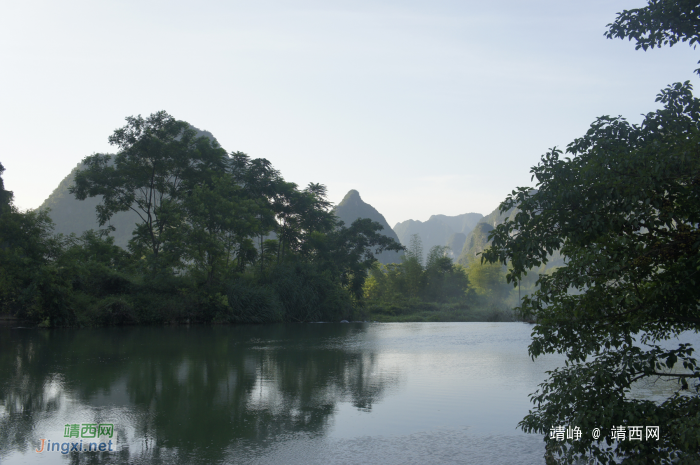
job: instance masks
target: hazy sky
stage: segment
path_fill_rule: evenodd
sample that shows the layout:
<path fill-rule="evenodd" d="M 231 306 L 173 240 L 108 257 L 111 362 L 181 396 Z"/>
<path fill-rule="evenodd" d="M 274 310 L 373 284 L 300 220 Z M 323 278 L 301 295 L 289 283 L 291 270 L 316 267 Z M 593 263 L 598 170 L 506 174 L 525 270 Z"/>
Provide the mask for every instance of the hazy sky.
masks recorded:
<path fill-rule="evenodd" d="M 391 226 L 408 219 L 425 220 L 432 214 L 490 213 L 515 186 L 531 185 L 529 170 L 552 145 L 564 146 L 584 133 L 597 115 L 623 115 L 633 122 L 641 121 L 640 114 L 656 110 L 655 95 L 669 83 L 691 80 L 700 91 L 693 71 L 700 55 L 685 44 L 643 52 L 627 41 L 605 39 L 603 34 L 617 12 L 647 4 L 641 0 L 365 1 L 146 1 L 25 1 L 5 2 L 0 20 L 0 160 L 6 168 L 5 184 L 21 208 L 36 208 L 82 158 L 96 152 L 113 152 L 106 139 L 129 115 L 148 115 L 161 109 L 215 135 L 225 149 L 268 159 L 289 180 L 303 186 L 313 181 L 328 185 L 331 201 L 338 203 L 349 189 L 358 189 L 363 199 L 384 214 Z"/>

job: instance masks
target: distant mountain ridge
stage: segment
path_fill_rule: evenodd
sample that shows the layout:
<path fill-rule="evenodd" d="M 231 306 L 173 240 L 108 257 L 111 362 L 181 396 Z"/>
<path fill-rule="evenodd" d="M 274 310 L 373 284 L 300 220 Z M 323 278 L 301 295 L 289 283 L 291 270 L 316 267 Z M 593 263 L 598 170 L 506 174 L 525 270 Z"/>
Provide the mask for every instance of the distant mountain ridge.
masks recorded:
<path fill-rule="evenodd" d="M 466 213 L 458 216 L 449 216 L 440 214 L 431 216 L 427 221 L 409 220 L 397 223 L 393 228 L 402 244 L 408 246 L 413 235 L 418 234 L 422 241 L 424 258 L 433 246 L 449 246 L 451 251 L 447 251 L 453 259 L 460 254 L 467 236 L 483 217 L 481 213 Z"/>
<path fill-rule="evenodd" d="M 399 238 L 394 231 L 389 225 L 383 215 L 370 205 L 362 200 L 358 191 L 353 189 L 349 191 L 340 203 L 333 210 L 337 217 L 341 220 L 348 226 L 359 218 L 367 218 L 377 222 L 384 227 L 381 233 L 393 239 L 400 244 Z M 401 253 L 393 251 L 385 251 L 375 256 L 382 264 L 394 263 L 400 263 Z"/>
<path fill-rule="evenodd" d="M 353 189 L 349 191 L 343 199 L 334 209 L 335 214 L 348 225 L 359 218 L 368 218 L 381 224 L 383 228 L 382 233 L 403 245 L 409 246 L 412 234 L 418 234 L 422 241 L 424 257 L 434 245 L 451 247 L 447 254 L 456 262 L 466 265 L 488 246 L 488 232 L 513 214 L 514 209 L 500 214 L 497 208 L 487 216 L 477 213 L 467 213 L 455 216 L 433 215 L 426 221 L 408 220 L 397 223 L 392 230 L 383 215 L 370 205 L 362 200 L 358 191 Z M 90 229 L 100 230 L 97 220 L 95 207 L 102 201 L 100 196 L 80 201 L 67 191 L 74 182 L 75 175 L 83 166 L 82 161 L 64 178 L 38 209 L 43 210 L 50 209 L 49 215 L 54 223 L 56 233 L 80 235 Z M 112 234 L 116 244 L 125 248 L 132 236 L 133 229 L 141 220 L 134 211 L 116 213 L 107 225 L 102 227 L 114 226 L 116 230 Z M 376 256 L 381 263 L 400 263 L 402 252 L 386 251 Z M 215 140 L 211 132 L 194 129 L 200 134 Z"/>
<path fill-rule="evenodd" d="M 73 183 L 77 172 L 84 167 L 81 162 L 64 178 L 38 209 L 43 210 L 49 209 L 49 215 L 54 223 L 54 232 L 66 235 L 73 234 L 80 235 L 84 232 L 91 229 L 97 230 L 101 228 L 97 222 L 96 207 L 101 201 L 101 196 L 89 198 L 82 201 L 77 200 L 68 190 Z M 368 218 L 381 224 L 383 228 L 382 233 L 400 243 L 399 239 L 381 214 L 370 205 L 364 202 L 356 190 L 351 190 L 339 204 L 334 209 L 335 214 L 349 226 L 354 221 L 359 218 Z M 110 225 L 115 227 L 115 231 L 111 233 L 116 245 L 125 248 L 131 238 L 135 225 L 141 221 L 138 215 L 132 211 L 116 213 L 102 229 Z M 399 263 L 402 254 L 394 251 L 386 251 L 376 256 L 381 263 Z M 200 133 L 214 138 L 209 132 L 199 131 Z"/>

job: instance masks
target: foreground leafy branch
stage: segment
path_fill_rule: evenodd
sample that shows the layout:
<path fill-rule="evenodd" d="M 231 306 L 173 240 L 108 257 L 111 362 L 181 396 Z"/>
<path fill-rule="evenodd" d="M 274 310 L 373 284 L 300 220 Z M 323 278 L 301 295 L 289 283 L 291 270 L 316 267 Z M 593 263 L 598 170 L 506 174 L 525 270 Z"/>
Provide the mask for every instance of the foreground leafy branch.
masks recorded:
<path fill-rule="evenodd" d="M 568 359 L 566 367 L 549 372 L 550 377 L 532 397 L 535 407 L 520 425 L 525 431 L 546 434 L 556 425 L 578 426 L 585 433 L 580 440 L 558 441 L 547 436 L 548 450 L 569 464 L 584 456 L 609 464 L 621 458 L 632 463 L 667 463 L 700 459 L 700 399 L 697 394 L 700 371 L 689 344 L 660 343 L 700 328 L 700 100 L 693 97 L 690 82 L 668 86 L 657 98 L 664 108 L 647 115 L 641 125 L 632 125 L 622 118 L 600 117 L 586 134 L 566 147 L 567 158 L 559 149 L 551 149 L 531 171 L 537 188 L 518 188 L 500 205 L 501 212 L 517 206 L 519 212 L 492 231 L 493 246 L 484 253 L 486 261 L 509 263 L 508 281 L 518 283 L 530 268 L 543 264 L 555 249 L 567 258 L 565 266 L 539 278 L 539 290 L 522 301 L 521 313 L 537 321 L 529 351 L 533 358 L 548 353 L 564 353 Z M 662 378 L 677 381 L 676 388 L 662 403 L 630 397 L 636 385 Z M 613 441 L 606 433 L 614 426 L 660 426 L 660 441 Z M 596 441 L 591 434 L 592 428 L 600 428 L 604 434 Z"/>

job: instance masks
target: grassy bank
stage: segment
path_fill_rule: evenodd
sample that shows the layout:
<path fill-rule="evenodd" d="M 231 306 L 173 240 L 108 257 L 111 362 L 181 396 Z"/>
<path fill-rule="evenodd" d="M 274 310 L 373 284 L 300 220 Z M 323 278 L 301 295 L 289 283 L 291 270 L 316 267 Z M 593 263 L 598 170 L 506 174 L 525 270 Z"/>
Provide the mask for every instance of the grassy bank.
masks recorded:
<path fill-rule="evenodd" d="M 516 321 L 513 312 L 505 307 L 495 306 L 480 306 L 450 303 L 442 303 L 422 302 L 418 299 L 409 301 L 388 303 L 382 302 L 375 302 L 367 303 L 364 309 L 365 320 L 381 322 L 487 322 Z"/>

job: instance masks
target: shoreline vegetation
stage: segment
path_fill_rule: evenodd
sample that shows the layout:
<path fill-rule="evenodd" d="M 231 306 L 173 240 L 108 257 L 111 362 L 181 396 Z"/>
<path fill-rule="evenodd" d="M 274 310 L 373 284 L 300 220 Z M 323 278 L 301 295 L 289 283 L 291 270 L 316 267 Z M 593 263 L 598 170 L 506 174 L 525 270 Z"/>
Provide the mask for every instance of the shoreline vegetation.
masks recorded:
<path fill-rule="evenodd" d="M 415 304 L 403 306 L 394 304 L 384 305 L 369 305 L 367 310 L 370 320 L 382 323 L 397 322 L 511 322 L 520 321 L 512 310 L 506 308 L 492 307 L 472 307 L 456 304 L 442 304 L 427 302 L 416 302 Z"/>
<path fill-rule="evenodd" d="M 483 264 L 476 258 L 465 266 L 453 263 L 447 247 L 433 246 L 425 258 L 419 236 L 414 236 L 408 249 L 389 236 L 380 223 L 361 217 L 347 225 L 336 216 L 323 185 L 312 183 L 302 189 L 286 180 L 266 159 L 253 159 L 241 152 L 226 152 L 211 134 L 195 130 L 190 124 L 160 111 L 147 117 L 126 117 L 127 125 L 114 131 L 108 141 L 119 149 L 116 154 L 95 154 L 84 158 L 67 190 L 78 200 L 90 199 L 100 227 L 77 234 L 55 234 L 49 209 L 20 212 L 2 181 L 3 168 L 0 164 L 0 319 L 14 318 L 33 327 L 86 327 L 140 325 L 262 323 L 357 320 L 388 321 L 513 321 L 514 289 L 506 285 L 504 266 Z M 111 218 L 126 211 L 138 218 L 126 247 L 117 246 Z M 385 256 L 392 251 L 401 263 L 380 264 L 376 256 Z M 84 211 L 67 213 L 84 217 Z"/>
<path fill-rule="evenodd" d="M 402 305 L 394 304 L 369 304 L 361 311 L 355 315 L 364 319 L 349 321 L 345 320 L 337 321 L 314 321 L 304 322 L 309 324 L 328 323 L 399 323 L 422 322 L 512 322 L 535 323 L 520 320 L 512 310 L 504 308 L 470 307 L 457 304 L 442 304 L 418 301 Z M 10 326 L 26 328 L 25 324 L 36 327 L 47 327 L 47 325 L 38 325 L 34 322 L 7 315 L 0 315 L 0 327 Z M 176 326 L 193 324 L 186 319 L 182 321 L 174 320 L 161 324 Z M 209 322 L 204 324 L 217 324 Z"/>

